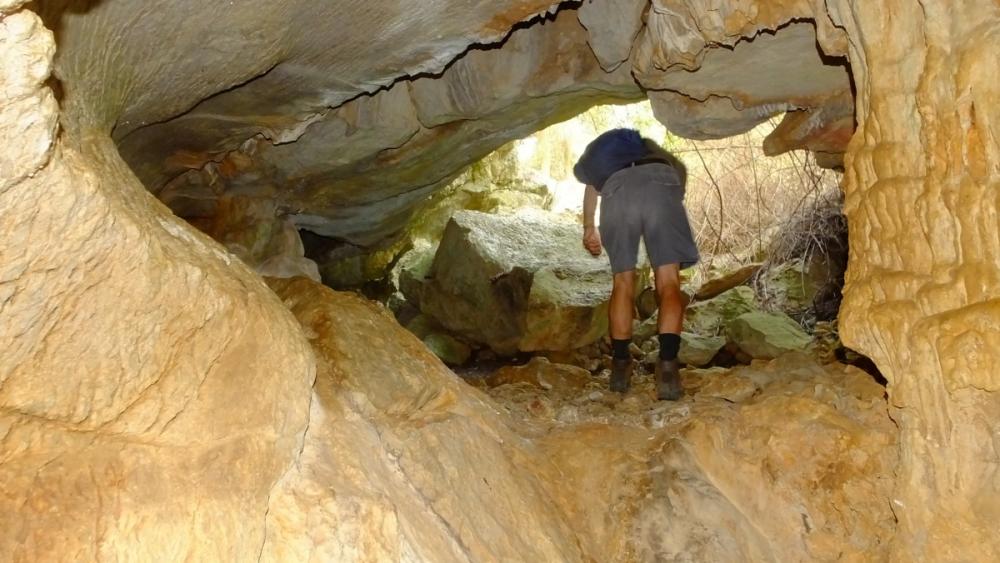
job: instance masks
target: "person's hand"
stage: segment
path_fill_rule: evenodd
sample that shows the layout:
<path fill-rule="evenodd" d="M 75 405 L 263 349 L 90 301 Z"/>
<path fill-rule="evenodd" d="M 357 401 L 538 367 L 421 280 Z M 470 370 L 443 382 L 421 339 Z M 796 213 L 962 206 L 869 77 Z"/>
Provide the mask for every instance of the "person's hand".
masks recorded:
<path fill-rule="evenodd" d="M 602 249 L 601 239 L 598 230 L 593 226 L 588 226 L 584 228 L 583 243 L 584 248 L 594 256 L 599 256 Z"/>

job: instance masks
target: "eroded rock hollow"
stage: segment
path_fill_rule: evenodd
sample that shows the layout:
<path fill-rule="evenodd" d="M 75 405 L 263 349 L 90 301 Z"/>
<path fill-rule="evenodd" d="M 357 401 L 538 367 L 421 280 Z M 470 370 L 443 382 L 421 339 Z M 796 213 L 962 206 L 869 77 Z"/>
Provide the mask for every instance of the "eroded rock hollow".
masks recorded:
<path fill-rule="evenodd" d="M 1000 6 L 990 1 L 717 0 L 452 2 L 150 1 L 0 0 L 0 237 L 0 552 L 8 560 L 597 560 L 1000 560 L 1000 422 L 1000 242 L 998 238 Z M 703 393 L 681 413 L 643 404 L 612 425 L 598 404 L 563 428 L 543 425 L 531 413 L 501 413 L 491 397 L 462 383 L 375 306 L 304 279 L 263 281 L 260 275 L 319 277 L 296 235 L 300 228 L 365 253 L 392 244 L 420 201 L 500 145 L 597 104 L 647 98 L 670 131 L 696 139 L 733 135 L 783 112 L 784 121 L 764 145 L 768 153 L 810 149 L 828 166 L 844 166 L 851 253 L 840 329 L 850 345 L 872 357 L 888 381 L 888 399 L 856 373 L 787 359 L 725 378 L 706 374 L 696 383 Z"/>

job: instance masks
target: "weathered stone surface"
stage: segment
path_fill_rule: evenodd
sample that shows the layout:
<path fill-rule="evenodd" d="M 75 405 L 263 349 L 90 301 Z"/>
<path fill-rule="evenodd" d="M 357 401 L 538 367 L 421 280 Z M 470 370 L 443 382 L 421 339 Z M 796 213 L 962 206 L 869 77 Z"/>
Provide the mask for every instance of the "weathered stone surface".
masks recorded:
<path fill-rule="evenodd" d="M 862 4 L 833 2 L 834 17 L 857 42 L 850 54 L 858 91 L 858 132 L 852 140 L 846 161 L 845 189 L 851 252 L 841 316 L 841 335 L 846 345 L 873 358 L 887 379 L 893 417 L 900 426 L 901 456 L 898 485 L 891 504 L 900 526 L 893 543 L 893 557 L 899 560 L 1000 560 L 1000 543 L 993 525 L 1000 511 L 1000 445 L 997 441 L 1000 406 L 1000 338 L 996 319 L 1000 318 L 1000 255 L 997 250 L 997 191 L 1000 186 L 1000 85 L 995 78 L 996 54 L 1000 48 L 995 5 L 985 2 L 926 1 L 918 11 L 905 2 L 886 0 Z"/>
<path fill-rule="evenodd" d="M 701 367 L 707 365 L 726 344 L 726 338 L 721 336 L 702 336 L 686 332 L 681 332 L 681 344 L 678 356 L 679 360 L 688 366 Z"/>
<path fill-rule="evenodd" d="M 440 332 L 435 332 L 425 336 L 422 340 L 429 350 L 443 362 L 448 365 L 453 366 L 458 366 L 467 362 L 471 356 L 472 352 L 471 347 L 448 334 Z"/>
<path fill-rule="evenodd" d="M 839 167 L 843 167 L 843 155 L 855 129 L 854 102 L 853 96 L 849 92 L 845 92 L 828 100 L 819 107 L 796 111 L 787 112 L 778 126 L 764 141 L 763 148 L 766 155 L 775 156 L 797 148 L 806 148 L 816 154 L 817 162 L 823 165 L 824 160 Z"/>
<path fill-rule="evenodd" d="M 655 288 L 648 287 L 641 290 L 636 297 L 635 301 L 635 305 L 637 316 L 640 321 L 645 320 L 657 314 L 659 306 Z"/>
<path fill-rule="evenodd" d="M 394 267 L 392 273 L 394 284 L 410 302 L 418 308 L 420 307 L 420 296 L 424 285 L 429 277 L 435 256 L 439 247 L 426 242 L 422 242 L 402 255 Z"/>
<path fill-rule="evenodd" d="M 255 198 L 223 197 L 218 200 L 213 214 L 203 220 L 190 221 L 218 241 L 261 275 L 272 277 L 287 277 L 304 276 L 319 282 L 320 276 L 317 264 L 306 257 L 302 241 L 294 224 L 289 217 L 280 215 L 273 199 L 259 197 Z"/>
<path fill-rule="evenodd" d="M 702 561 L 794 560 L 798 561 L 885 560 L 895 523 L 888 501 L 897 454 L 894 426 L 888 417 L 883 388 L 858 369 L 836 365 L 821 367 L 805 355 L 791 355 L 769 364 L 734 369 L 684 370 L 685 398 L 679 403 L 656 403 L 650 378 L 635 378 L 633 391 L 623 398 L 606 390 L 607 380 L 592 380 L 583 390 L 514 383 L 489 389 L 489 393 L 531 430 L 544 456 L 554 462 L 541 470 L 557 469 L 545 482 L 559 493 L 552 498 L 572 522 L 589 531 L 581 541 L 590 556 L 599 561 L 697 560 Z"/>
<path fill-rule="evenodd" d="M 714 0 L 697 8 L 681 0 L 654 0 L 645 26 L 634 49 L 633 64 L 637 80 L 648 89 L 657 117 L 675 133 L 692 138 L 712 138 L 742 133 L 777 113 L 825 107 L 830 99 L 850 94 L 849 73 L 846 66 L 846 35 L 826 16 L 826 8 L 821 2 L 802 0 L 783 2 L 737 2 Z M 810 140 L 830 127 L 839 130 L 839 121 L 823 119 L 817 114 L 811 121 Z M 784 134 L 781 140 L 793 141 L 797 135 Z M 844 145 L 831 149 L 843 151 Z M 781 150 L 775 141 L 773 150 Z"/>
<path fill-rule="evenodd" d="M 644 65 L 645 59 L 638 58 L 637 77 L 644 86 L 653 90 L 667 90 L 680 93 L 689 98 L 700 101 L 715 97 L 727 100 L 730 106 L 719 104 L 718 109 L 727 108 L 718 116 L 727 120 L 732 134 L 743 132 L 755 126 L 774 114 L 788 110 L 819 105 L 834 93 L 849 92 L 849 78 L 845 66 L 825 65 L 817 45 L 814 26 L 808 23 L 791 23 L 772 33 L 761 33 L 749 39 L 737 39 L 730 48 L 706 47 L 699 53 L 696 73 L 680 64 L 657 73 Z M 664 123 L 673 128 L 672 119 Z M 659 99 L 653 98 L 655 105 Z"/>
<path fill-rule="evenodd" d="M 633 342 L 641 344 L 647 341 L 658 334 L 658 328 L 657 319 L 655 315 L 644 320 L 644 321 L 633 324 Z"/>
<path fill-rule="evenodd" d="M 214 187 L 197 191 L 200 199 L 218 197 L 213 191 L 243 191 L 269 185 L 282 188 L 276 199 L 293 212 L 298 227 L 364 248 L 384 246 L 404 228 L 415 208 L 429 195 L 448 184 L 460 170 L 512 140 L 573 115 L 599 102 L 616 102 L 642 99 L 626 64 L 612 73 L 605 72 L 586 43 L 587 33 L 572 10 L 537 25 L 516 30 L 497 48 L 469 50 L 437 75 L 415 68 L 411 77 L 371 96 L 362 96 L 337 107 L 315 106 L 331 94 L 304 75 L 305 68 L 326 77 L 334 49 L 293 70 L 302 89 L 321 88 L 321 94 L 287 92 L 288 101 L 227 119 L 225 127 L 217 127 L 220 100 L 236 98 L 243 105 L 261 103 L 246 98 L 264 88 L 285 92 L 289 87 L 276 85 L 271 75 L 287 67 L 282 63 L 272 72 L 213 99 L 176 118 L 137 130 L 120 140 L 123 153 L 146 183 L 163 197 L 179 189 L 175 184 Z M 497 12 L 528 12 L 528 5 L 517 8 L 481 5 L 473 9 Z M 463 19 L 476 19 L 463 4 Z M 186 170 L 193 171 L 169 183 L 169 179 Z M 229 132 L 227 139 L 217 139 L 220 132 Z M 284 122 L 288 131 L 274 131 Z M 422 3 L 421 10 L 438 9 Z M 365 50 L 373 46 L 362 40 Z M 174 207 L 182 215 L 185 207 Z M 236 160 L 226 155 L 241 154 Z"/>
<path fill-rule="evenodd" d="M 42 83 L 49 77 L 55 45 L 51 32 L 44 27 L 38 17 L 30 11 L 14 12 L 21 2 L 6 2 L 0 21 L 0 60 L 4 61 L 0 75 L 0 97 L 4 101 L 0 107 L 0 136 L 5 147 L 0 153 L 0 192 L 38 172 L 48 160 L 58 127 L 58 110 L 54 96 L 50 89 L 42 87 Z"/>
<path fill-rule="evenodd" d="M 752 278 L 761 268 L 762 263 L 751 263 L 738 268 L 719 277 L 709 280 L 701 285 L 695 293 L 694 298 L 697 300 L 707 300 L 715 297 L 731 289 L 744 284 Z"/>
<path fill-rule="evenodd" d="M 640 506 L 634 525 L 638 555 L 642 560 L 668 560 L 684 558 L 699 561 L 800 560 L 804 561 L 881 560 L 887 557 L 887 540 L 892 534 L 895 520 L 885 501 L 892 485 L 891 473 L 895 463 L 895 433 L 881 397 L 883 390 L 862 372 L 849 368 L 820 368 L 806 359 L 795 359 L 789 362 L 772 364 L 759 373 L 735 372 L 724 377 L 757 378 L 760 392 L 731 406 L 714 405 L 687 418 L 674 436 L 664 437 L 647 463 L 650 470 L 649 501 Z"/>
<path fill-rule="evenodd" d="M 580 245 L 579 225 L 561 222 L 556 215 L 539 212 L 523 213 L 517 216 L 493 216 L 475 212 L 462 211 L 454 214 L 445 232 L 431 268 L 424 281 L 411 278 L 401 284 L 406 295 L 424 312 L 452 332 L 485 345 L 502 354 L 524 351 L 573 349 L 592 343 L 606 331 L 607 302 L 610 296 L 611 274 L 606 258 L 589 256 Z"/>
<path fill-rule="evenodd" d="M 811 339 L 794 320 L 782 313 L 751 312 L 739 316 L 726 325 L 726 339 L 735 345 L 744 353 L 755 359 L 772 359 L 792 351 L 803 351 L 809 346 Z"/>
<path fill-rule="evenodd" d="M 35 3 L 60 33 L 65 139 L 52 151 L 57 115 L 53 96 L 30 69 L 52 49 L 46 31 L 13 32 L 36 26 L 17 1 L 0 0 L 0 64 L 4 93 L 21 89 L 0 108 L 0 128 L 5 144 L 0 182 L 0 322 L 3 482 L 0 540 L 13 559 L 101 558 L 114 559 L 255 558 L 261 536 L 260 509 L 276 475 L 293 457 L 297 391 L 309 378 L 288 382 L 289 374 L 309 374 L 308 350 L 252 274 L 221 249 L 174 219 L 147 198 L 106 139 L 113 132 L 133 168 L 152 188 L 188 170 L 205 168 L 241 189 L 254 189 L 255 162 L 233 154 L 292 140 L 322 115 L 338 118 L 345 138 L 386 122 L 347 169 L 313 185 L 321 194 L 343 176 L 345 198 L 321 210 L 313 224 L 375 244 L 465 158 L 498 142 L 498 128 L 517 136 L 541 121 L 510 126 L 507 112 L 426 130 L 416 123 L 407 93 L 394 89 L 335 108 L 342 100 L 381 88 L 402 75 L 442 68 L 473 41 L 490 41 L 547 3 L 479 3 L 461 19 L 443 1 L 403 7 L 382 3 L 239 2 L 234 4 L 108 1 L 89 3 L 49 0 Z M 851 58 L 858 127 L 845 161 L 852 253 L 842 320 L 845 342 L 873 357 L 890 382 L 888 390 L 901 435 L 899 483 L 891 505 L 900 524 L 891 555 L 898 560 L 1000 559 L 994 523 L 999 515 L 995 413 L 1000 411 L 996 327 L 1000 263 L 995 250 L 998 150 L 995 8 L 990 2 L 927 0 L 917 9 L 903 1 L 783 0 L 772 2 L 655 0 L 631 58 L 652 74 L 703 64 L 709 50 L 744 49 L 751 38 L 775 29 L 774 44 L 784 41 L 785 23 L 813 21 L 824 54 Z M 667 90 L 650 94 L 688 105 L 657 104 L 657 113 L 675 129 L 702 135 L 738 130 L 765 112 L 791 108 L 784 96 L 772 108 L 751 97 L 737 110 L 729 98 L 710 97 L 704 104 Z M 635 474 L 620 450 L 606 456 L 623 462 L 588 465 L 587 447 L 605 447 L 613 431 L 600 427 L 587 431 L 565 463 L 582 469 L 580 485 L 605 484 Z M 775 150 L 830 140 L 809 121 L 832 102 L 811 97 L 782 131 Z M 581 540 L 595 561 L 613 560 L 625 535 L 602 530 Z M 581 500 L 563 505 L 587 525 L 608 513 Z M 510 106 L 558 119 L 555 97 Z M 600 399 L 556 409 L 562 421 L 605 406 Z M 650 410 L 647 419 L 659 423 L 687 416 L 679 409 Z M 235 404 L 255 417 L 249 422 L 217 419 Z M 865 501 L 851 498 L 840 513 L 867 517 Z M 794 530 L 794 514 L 770 510 L 768 516 Z M 196 492 L 198 483 L 221 483 L 209 501 Z M 391 108 L 369 114 L 370 101 L 383 94 Z M 278 171 L 279 187 L 294 186 L 299 177 Z M 620 401 L 622 417 L 643 406 L 635 401 Z M 171 43 L 153 42 L 165 29 L 179 32 Z M 842 138 L 845 119 L 824 119 Z M 756 490 L 756 482 L 730 485 L 741 492 Z M 818 559 L 826 552 L 811 548 L 800 559 Z M 373 34 L 357 20 L 385 25 Z M 810 458 L 837 468 L 838 458 Z M 261 396 L 225 390 L 259 388 Z M 420 165 L 441 160 L 437 174 Z M 598 101 L 585 90 L 572 100 Z M 189 184 L 213 193 L 208 180 Z M 727 480 L 693 478 L 691 482 L 733 483 Z M 334 148 L 322 134 L 315 144 Z"/>
<path fill-rule="evenodd" d="M 643 25 L 642 18 L 648 6 L 648 2 L 644 0 L 593 0 L 582 3 L 578 13 L 579 22 L 588 30 L 588 42 L 604 69 L 611 72 L 628 59 L 634 42 Z"/>
<path fill-rule="evenodd" d="M 68 560 L 83 552 L 106 559 L 183 559 L 192 556 L 239 560 L 256 557 L 265 530 L 261 519 L 269 491 L 292 458 L 304 428 L 313 361 L 296 326 L 290 324 L 281 306 L 252 273 L 221 249 L 148 202 L 134 216 L 122 212 L 125 197 L 136 203 L 148 198 L 140 186 L 124 182 L 125 168 L 95 168 L 69 148 L 60 148 L 55 160 L 33 180 L 15 186 L 0 196 L 0 205 L 10 211 L 0 221 L 0 230 L 30 236 L 34 243 L 4 257 L 6 286 L 0 342 L 5 350 L 0 366 L 3 437 L 0 470 L 5 492 L 0 499 L 0 549 L 15 560 Z M 60 229 L 45 230 L 23 220 L 44 208 L 40 224 L 59 224 Z M 55 256 L 73 256 L 64 263 L 50 261 Z"/>
<path fill-rule="evenodd" d="M 685 372 L 685 377 L 698 379 L 697 396 L 707 398 L 716 398 L 735 403 L 745 401 L 753 396 L 759 389 L 758 385 L 749 377 L 742 376 L 739 371 L 720 367 L 695 370 L 690 369 Z"/>
<path fill-rule="evenodd" d="M 12 561 L 255 559 L 264 540 L 264 516 L 270 491 L 294 459 L 304 432 L 315 362 L 297 323 L 254 273 L 215 242 L 172 216 L 135 180 L 106 136 L 66 135 L 51 145 L 56 116 L 52 93 L 39 85 L 47 73 L 8 51 L 41 54 L 52 51 L 52 36 L 27 11 L 0 19 L 0 85 L 24 84 L 23 100 L 49 100 L 14 116 L 19 123 L 0 121 L 4 134 L 28 122 L 42 125 L 4 141 L 19 161 L 10 176 L 5 166 L 0 195 L 0 350 L 0 554 Z M 35 92 L 27 92 L 26 70 L 34 77 Z"/>
<path fill-rule="evenodd" d="M 399 267 L 389 271 L 397 258 L 406 263 L 410 262 L 429 245 L 437 246 L 451 216 L 458 210 L 472 210 L 490 213 L 509 214 L 527 208 L 549 210 L 554 198 L 548 187 L 526 177 L 520 168 L 511 144 L 508 149 L 496 151 L 464 172 L 450 184 L 419 205 L 399 239 L 388 248 L 372 251 L 336 240 L 315 236 L 306 230 L 305 238 L 309 243 L 308 255 L 317 261 L 325 284 L 338 289 L 358 288 L 371 281 L 389 281 L 393 287 L 399 287 L 399 272 L 406 268 Z M 403 261 L 402 255 L 410 256 Z"/>
<path fill-rule="evenodd" d="M 337 293 L 304 279 L 272 281 L 272 285 L 302 323 L 316 351 L 318 370 L 302 452 L 271 497 L 267 509 L 267 538 L 261 554 L 264 561 L 349 560 L 388 561 L 587 560 L 576 533 L 535 470 L 552 462 L 536 455 L 530 443 L 513 433 L 506 418 L 485 398 L 445 369 L 418 340 L 404 331 L 383 309 L 352 294 Z"/>
<path fill-rule="evenodd" d="M 770 309 L 777 309 L 792 315 L 801 313 L 812 307 L 818 291 L 829 281 L 831 266 L 820 259 L 812 260 L 799 259 L 794 261 L 770 267 L 762 274 L 757 283 L 764 303 Z"/>
<path fill-rule="evenodd" d="M 576 366 L 550 362 L 547 358 L 535 357 L 523 366 L 504 366 L 485 379 L 489 387 L 523 383 L 545 390 L 553 390 L 558 393 L 572 394 L 583 389 L 593 380 L 589 371 Z"/>
<path fill-rule="evenodd" d="M 423 340 L 426 337 L 440 328 L 438 324 L 434 320 L 427 316 L 422 314 L 418 314 L 404 325 L 406 329 L 419 339 Z"/>
<path fill-rule="evenodd" d="M 684 320 L 684 330 L 696 334 L 704 336 L 715 336 L 720 334 L 731 321 L 743 314 L 759 310 L 755 294 L 752 288 L 745 286 L 740 286 L 724 292 L 712 299 L 693 303 L 686 308 Z"/>
<path fill-rule="evenodd" d="M 276 5 L 256 0 L 232 8 L 154 3 L 140 7 L 124 0 L 110 0 L 85 11 L 72 10 L 68 0 L 41 1 L 40 11 L 61 30 L 60 79 L 66 86 L 72 128 L 79 122 L 112 132 L 123 156 L 143 182 L 183 217 L 225 194 L 273 190 L 282 209 L 294 216 L 296 226 L 371 251 L 390 245 L 421 200 L 446 184 L 462 168 L 506 142 L 600 102 L 635 100 L 643 95 L 630 71 L 652 92 L 658 115 L 676 131 L 692 136 L 726 136 L 785 109 L 810 114 L 806 128 L 789 126 L 772 148 L 779 151 L 801 146 L 836 152 L 835 144 L 820 142 L 834 106 L 840 132 L 851 105 L 827 103 L 829 99 L 850 100 L 848 84 L 842 61 L 821 59 L 814 45 L 817 35 L 825 53 L 840 56 L 847 52 L 843 31 L 830 23 L 821 4 L 803 1 L 748 7 L 746 13 L 723 1 L 712 8 L 726 18 L 702 18 L 697 10 L 674 0 L 657 0 L 644 26 L 645 2 L 588 1 L 510 32 L 497 24 L 520 21 L 555 7 L 551 1 L 462 5 L 463 24 L 431 22 L 449 10 L 449 0 L 438 0 L 415 7 L 388 0 L 366 9 L 356 2 L 318 7 L 302 0 Z M 185 29 L 169 48 L 141 56 L 147 35 L 158 29 Z M 112 42 L 123 55 L 110 61 L 100 57 Z M 208 55 L 191 60 L 183 54 L 193 47 Z M 814 16 L 816 30 L 802 19 Z M 381 25 L 392 32 L 372 33 Z"/>

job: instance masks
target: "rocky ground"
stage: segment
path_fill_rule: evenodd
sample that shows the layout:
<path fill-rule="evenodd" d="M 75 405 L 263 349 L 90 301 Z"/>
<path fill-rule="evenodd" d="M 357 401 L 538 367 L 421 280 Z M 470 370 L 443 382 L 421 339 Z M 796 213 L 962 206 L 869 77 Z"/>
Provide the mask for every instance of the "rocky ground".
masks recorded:
<path fill-rule="evenodd" d="M 731 368 L 687 369 L 682 372 L 686 395 L 680 402 L 655 402 L 649 376 L 637 375 L 632 391 L 624 395 L 607 392 L 607 374 L 535 357 L 522 366 L 503 366 L 462 382 L 376 304 L 300 279 L 271 283 L 302 324 L 318 358 L 318 373 L 302 455 L 270 502 L 265 559 L 344 557 L 352 549 L 394 560 L 409 555 L 430 560 L 661 561 L 855 561 L 883 559 L 895 525 L 888 501 L 897 454 L 895 427 L 888 417 L 884 389 L 862 370 L 834 363 L 822 365 L 805 352 Z"/>
<path fill-rule="evenodd" d="M 685 397 L 675 403 L 656 400 L 652 369 L 658 354 L 655 295 L 650 288 L 638 295 L 631 351 L 636 365 L 631 389 L 625 395 L 608 391 L 610 361 L 605 318 L 611 279 L 605 261 L 596 262 L 579 252 L 577 224 L 539 210 L 514 216 L 448 209 L 452 219 L 441 231 L 439 248 L 430 244 L 399 263 L 399 277 L 408 306 L 396 308 L 400 322 L 469 385 L 485 393 L 516 434 L 530 441 L 532 454 L 547 461 L 532 467 L 553 494 L 552 502 L 578 532 L 581 550 L 600 561 L 881 560 L 896 525 L 889 503 L 897 457 L 897 432 L 888 415 L 885 389 L 876 374 L 842 363 L 846 358 L 860 364 L 839 341 L 835 320 L 823 319 L 814 303 L 836 283 L 839 264 L 803 257 L 719 269 L 684 286 L 689 295 L 680 356 Z"/>

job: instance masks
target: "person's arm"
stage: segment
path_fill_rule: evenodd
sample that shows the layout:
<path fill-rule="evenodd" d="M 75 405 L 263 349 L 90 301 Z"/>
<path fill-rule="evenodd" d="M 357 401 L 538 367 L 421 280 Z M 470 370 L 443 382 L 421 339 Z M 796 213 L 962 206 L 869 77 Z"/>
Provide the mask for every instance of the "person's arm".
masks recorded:
<path fill-rule="evenodd" d="M 588 184 L 585 189 L 583 204 L 583 218 L 582 216 L 584 230 L 583 237 L 583 245 L 592 255 L 596 256 L 601 253 L 601 244 L 600 237 L 595 225 L 595 213 L 599 194 L 593 186 Z"/>

